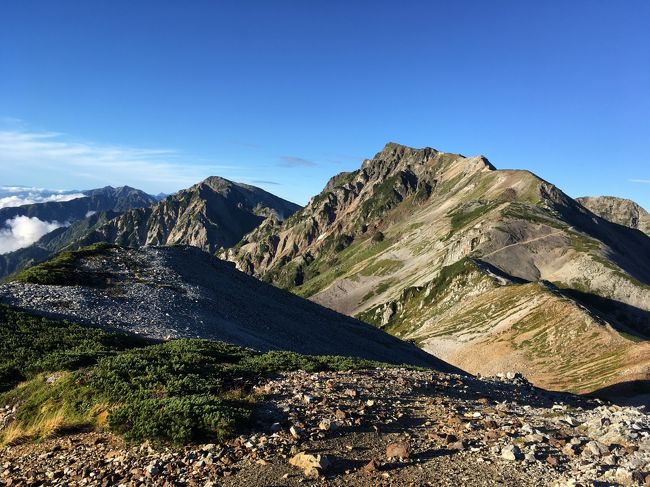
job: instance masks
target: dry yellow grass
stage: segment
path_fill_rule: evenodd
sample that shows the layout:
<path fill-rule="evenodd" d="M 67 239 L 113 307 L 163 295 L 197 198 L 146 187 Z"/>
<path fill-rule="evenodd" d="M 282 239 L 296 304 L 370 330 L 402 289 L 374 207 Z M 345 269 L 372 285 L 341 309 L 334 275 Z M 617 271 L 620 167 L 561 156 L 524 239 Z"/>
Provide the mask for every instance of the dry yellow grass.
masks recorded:
<path fill-rule="evenodd" d="M 103 404 L 97 404 L 90 410 L 89 416 L 94 419 L 95 425 L 98 429 L 107 429 L 108 423 L 109 409 L 107 405 Z"/>
<path fill-rule="evenodd" d="M 41 416 L 27 431 L 30 436 L 42 438 L 49 438 L 54 436 L 67 425 L 64 411 L 60 409 L 53 414 Z"/>
<path fill-rule="evenodd" d="M 5 428 L 0 439 L 0 445 L 5 446 L 12 446 L 28 441 L 31 437 L 23 428 L 15 423 L 11 423 L 7 428 Z"/>

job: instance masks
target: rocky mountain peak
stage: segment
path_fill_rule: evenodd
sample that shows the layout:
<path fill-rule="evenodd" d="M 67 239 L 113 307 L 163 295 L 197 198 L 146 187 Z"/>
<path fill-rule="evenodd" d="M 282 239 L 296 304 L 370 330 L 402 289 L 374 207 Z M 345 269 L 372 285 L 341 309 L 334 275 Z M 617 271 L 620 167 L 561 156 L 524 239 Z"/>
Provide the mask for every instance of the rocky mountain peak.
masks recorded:
<path fill-rule="evenodd" d="M 360 171 L 371 179 L 382 179 L 390 177 L 400 172 L 409 172 L 419 175 L 425 172 L 429 173 L 444 169 L 448 166 L 457 165 L 462 166 L 465 173 L 483 170 L 493 170 L 497 169 L 483 156 L 467 157 L 460 154 L 442 152 L 431 147 L 413 148 L 393 142 L 389 142 L 372 158 L 364 161 Z"/>
<path fill-rule="evenodd" d="M 218 191 L 235 186 L 239 184 L 222 177 L 218 176 L 210 176 L 205 179 L 197 184 L 196 187 L 207 186 L 217 191 Z"/>
<path fill-rule="evenodd" d="M 648 356 L 626 338 L 634 333 L 646 337 L 650 282 L 650 241 L 644 235 L 597 217 L 554 185 L 525 170 L 497 170 L 484 156 L 468 157 L 427 148 L 416 149 L 390 143 L 356 171 L 338 174 L 303 210 L 282 224 L 259 227 L 227 255 L 239 268 L 338 311 L 361 318 L 403 338 L 416 340 L 422 347 L 472 372 L 491 373 L 516 360 L 540 384 L 586 391 L 631 377 L 644 368 Z M 555 363 L 579 360 L 584 368 L 578 377 L 562 375 L 544 359 L 532 358 L 539 349 Z M 524 322 L 536 332 L 547 326 L 548 343 L 529 341 L 519 324 Z M 513 342 L 495 355 L 490 347 L 494 333 L 507 333 Z M 609 374 L 604 380 L 589 364 L 601 361 L 605 351 L 612 354 L 607 365 Z M 578 336 L 598 330 L 597 336 L 566 343 L 558 338 L 569 329 Z M 470 323 L 479 323 L 469 345 Z M 553 291 L 540 282 L 558 283 Z M 583 323 L 593 323 L 593 330 L 584 331 Z M 477 354 L 490 355 L 491 359 L 476 360 Z M 613 316 L 610 309 L 622 310 Z M 607 321 L 609 328 L 597 324 Z"/>
<path fill-rule="evenodd" d="M 395 170 L 398 166 L 401 167 L 418 164 L 426 164 L 434 155 L 441 153 L 433 148 L 427 147 L 420 149 L 413 148 L 392 142 L 388 142 L 383 149 L 375 155 L 373 159 L 365 160 L 362 165 L 362 169 L 372 174 L 380 173 L 385 175 Z"/>
<path fill-rule="evenodd" d="M 600 196 L 596 197 L 581 197 L 576 200 L 583 206 L 600 217 L 615 223 L 639 230 L 650 235 L 650 215 L 645 209 L 635 202 L 628 199 L 611 196 Z"/>
<path fill-rule="evenodd" d="M 262 223 L 267 217 L 274 217 L 281 220 L 293 214 L 300 207 L 256 187 L 234 182 L 218 176 L 212 176 L 195 185 L 169 196 L 147 208 L 127 212 L 84 237 L 82 244 L 88 244 L 96 242 L 111 242 L 129 246 L 187 244 L 212 252 L 222 248 L 228 248 L 236 243 L 246 234 Z"/>

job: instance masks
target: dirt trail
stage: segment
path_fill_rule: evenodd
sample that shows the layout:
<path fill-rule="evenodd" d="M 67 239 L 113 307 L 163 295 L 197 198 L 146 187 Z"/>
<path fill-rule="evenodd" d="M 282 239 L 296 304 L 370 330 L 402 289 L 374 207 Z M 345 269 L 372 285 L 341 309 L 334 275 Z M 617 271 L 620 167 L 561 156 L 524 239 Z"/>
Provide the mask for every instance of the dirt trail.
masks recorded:
<path fill-rule="evenodd" d="M 488 253 L 481 256 L 483 258 L 488 257 L 495 254 L 512 247 L 525 244 L 544 239 L 557 235 L 565 235 L 565 230 L 559 230 L 542 236 L 534 238 L 521 241 L 511 244 L 505 246 Z"/>

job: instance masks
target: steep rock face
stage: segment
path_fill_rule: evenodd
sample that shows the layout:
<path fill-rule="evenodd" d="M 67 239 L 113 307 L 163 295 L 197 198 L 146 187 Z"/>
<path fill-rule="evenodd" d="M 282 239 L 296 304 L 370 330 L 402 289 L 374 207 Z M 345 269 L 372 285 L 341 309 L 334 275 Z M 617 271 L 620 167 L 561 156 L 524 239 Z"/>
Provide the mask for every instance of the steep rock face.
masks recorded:
<path fill-rule="evenodd" d="M 650 236 L 650 214 L 643 208 L 632 200 L 610 196 L 600 196 L 598 197 L 582 197 L 575 199 L 581 204 L 597 215 L 609 221 L 632 228 L 637 229 Z"/>
<path fill-rule="evenodd" d="M 400 205 L 405 200 L 416 205 L 423 204 L 431 195 L 434 188 L 443 183 L 440 192 L 446 192 L 452 189 L 450 181 L 445 179 L 446 171 L 454 162 L 458 162 L 448 179 L 469 177 L 475 173 L 494 169 L 483 157 L 467 158 L 454 154 L 443 153 L 429 148 L 418 150 L 390 143 L 371 160 L 365 160 L 360 170 L 334 176 L 319 195 L 312 198 L 307 206 L 283 223 L 270 222 L 245 237 L 238 248 L 230 250 L 227 254 L 242 270 L 260 276 L 266 275 L 279 273 L 281 282 L 286 280 L 289 285 L 302 278 L 291 275 L 280 268 L 298 256 L 300 266 L 303 260 L 309 261 L 332 247 L 337 248 L 346 247 L 357 237 L 375 237 L 376 242 L 381 239 L 381 229 L 384 225 L 383 216 Z"/>
<path fill-rule="evenodd" d="M 102 241 L 128 246 L 188 244 L 210 252 L 234 245 L 246 234 L 262 223 L 267 218 L 280 221 L 298 210 L 299 206 L 284 200 L 253 186 L 233 182 L 217 177 L 211 177 L 194 186 L 167 197 L 150 207 L 131 210 L 87 235 L 80 244 Z"/>
<path fill-rule="evenodd" d="M 390 143 L 357 171 L 336 175 L 306 207 L 283 223 L 268 222 L 245 237 L 239 244 L 225 253 L 239 268 L 338 311 L 365 319 L 404 338 L 416 340 L 427 350 L 469 370 L 482 373 L 494 372 L 497 364 L 513 363 L 540 385 L 571 390 L 589 390 L 647 374 L 648 348 L 635 346 L 635 368 L 627 358 L 606 360 L 612 349 L 621 350 L 650 335 L 650 237 L 600 218 L 551 184 L 524 170 L 496 170 L 485 158 L 443 153 L 430 148 L 414 149 Z M 552 328 L 538 327 L 532 332 L 559 337 L 570 328 L 575 339 L 561 348 L 529 339 L 505 339 L 496 361 L 474 359 L 491 354 L 499 335 L 518 337 L 518 323 L 536 323 L 545 315 Z M 584 381 L 553 365 L 555 356 L 569 360 L 580 355 L 595 363 L 601 363 L 608 373 L 586 373 Z M 465 262 L 477 262 L 472 279 L 447 279 L 445 275 Z M 490 291 L 491 306 L 477 306 L 486 292 Z M 594 345 L 585 355 L 578 344 L 581 339 Z M 492 275 L 506 283 L 491 291 Z M 420 295 L 428 289 L 430 298 L 413 300 L 411 294 Z M 474 324 L 480 316 L 482 325 L 477 333 Z M 501 319 L 512 310 L 512 320 Z M 523 305 L 530 299 L 540 306 Z M 449 293 L 437 292 L 451 285 Z"/>

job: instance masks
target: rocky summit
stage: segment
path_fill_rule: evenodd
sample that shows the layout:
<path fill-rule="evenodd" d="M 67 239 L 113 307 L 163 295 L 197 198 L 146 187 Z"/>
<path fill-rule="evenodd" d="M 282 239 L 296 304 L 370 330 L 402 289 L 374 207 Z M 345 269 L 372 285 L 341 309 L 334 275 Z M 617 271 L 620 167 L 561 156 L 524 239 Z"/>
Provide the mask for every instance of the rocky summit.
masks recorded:
<path fill-rule="evenodd" d="M 647 378 L 650 350 L 647 340 L 650 320 L 650 238 L 645 234 L 600 217 L 550 183 L 529 172 L 520 170 L 497 170 L 484 156 L 469 157 L 428 148 L 416 149 L 390 143 L 357 171 L 336 175 L 308 205 L 283 223 L 268 221 L 243 238 L 238 245 L 222 253 L 244 271 L 331 308 L 373 324 L 397 336 L 417 343 L 420 347 L 468 371 L 488 375 L 507 368 L 523 372 L 534 384 L 553 389 L 586 392 Z"/>
<path fill-rule="evenodd" d="M 150 207 L 130 210 L 106 224 L 94 230 L 80 241 L 80 245 L 98 242 L 107 242 L 136 247 L 147 245 L 167 245 L 182 244 L 191 245 L 210 252 L 233 246 L 247 233 L 251 231 L 267 219 L 274 221 L 282 221 L 297 211 L 300 207 L 256 187 L 240 183 L 236 183 L 220 177 L 210 177 L 198 184 L 169 196 Z"/>

